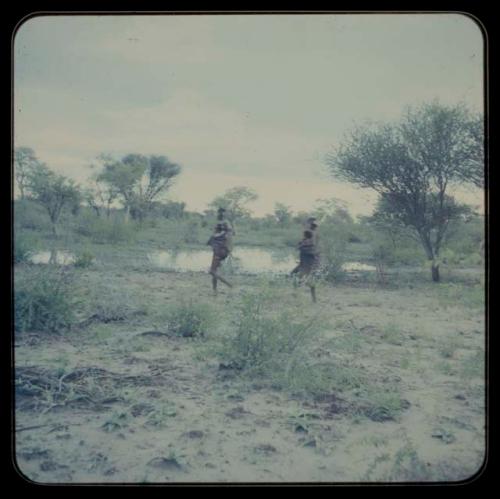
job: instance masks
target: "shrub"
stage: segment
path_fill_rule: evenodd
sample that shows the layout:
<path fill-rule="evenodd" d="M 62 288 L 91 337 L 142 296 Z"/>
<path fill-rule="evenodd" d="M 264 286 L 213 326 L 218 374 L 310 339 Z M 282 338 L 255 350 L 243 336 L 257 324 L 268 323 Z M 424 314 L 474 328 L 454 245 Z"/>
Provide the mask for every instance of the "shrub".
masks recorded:
<path fill-rule="evenodd" d="M 73 265 L 78 268 L 87 268 L 91 266 L 95 258 L 93 254 L 89 251 L 85 250 L 84 251 L 76 255 L 74 260 Z"/>
<path fill-rule="evenodd" d="M 237 311 L 237 316 L 234 322 L 236 329 L 234 334 L 227 338 L 221 352 L 225 364 L 236 367 L 245 376 L 252 377 L 256 376 L 268 380 L 271 384 L 291 389 L 301 389 L 299 379 L 309 379 L 311 373 L 305 358 L 305 350 L 311 339 L 318 335 L 320 328 L 320 315 L 315 315 L 311 318 L 304 317 L 301 313 L 302 307 L 289 308 L 276 312 L 274 291 L 266 289 L 249 293 L 243 296 L 242 301 Z"/>
<path fill-rule="evenodd" d="M 137 228 L 135 222 L 130 222 L 126 223 L 116 217 L 110 218 L 102 218 L 87 214 L 80 218 L 77 230 L 79 234 L 90 237 L 93 242 L 103 244 L 113 244 L 121 242 L 130 242 L 134 238 Z"/>
<path fill-rule="evenodd" d="M 212 328 L 215 324 L 215 315 L 211 307 L 206 304 L 189 301 L 170 306 L 167 315 L 167 327 L 168 331 L 176 335 L 184 337 L 198 337 L 205 336 Z"/>
<path fill-rule="evenodd" d="M 361 397 L 362 401 L 358 410 L 365 416 L 373 421 L 382 422 L 382 421 L 395 420 L 400 414 L 405 407 L 404 403 L 398 391 L 389 389 L 383 390 L 377 387 L 378 388 L 369 387 L 364 399 Z"/>
<path fill-rule="evenodd" d="M 66 268 L 47 266 L 48 267 L 32 268 L 22 276 L 16 278 L 14 298 L 15 312 L 15 331 L 26 331 L 59 332 L 70 328 L 74 321 L 74 308 L 76 301 L 75 283 L 74 274 Z"/>
<path fill-rule="evenodd" d="M 325 225 L 321 227 L 319 243 L 321 255 L 321 275 L 326 281 L 333 282 L 342 278 L 344 274 L 342 267 L 346 260 L 346 253 L 348 234 L 342 227 L 338 228 L 331 225 Z"/>
<path fill-rule="evenodd" d="M 415 266 L 419 266 L 424 265 L 427 270 L 428 261 L 423 250 L 415 244 L 411 246 L 397 246 L 394 250 L 394 258 L 396 263 L 403 265 Z"/>
<path fill-rule="evenodd" d="M 43 207 L 38 203 L 32 200 L 24 199 L 26 200 L 16 200 L 14 207 L 14 222 L 16 226 L 21 229 L 35 230 L 38 231 L 47 231 L 51 229 L 49 217 Z"/>
<path fill-rule="evenodd" d="M 446 265 L 456 265 L 460 264 L 462 259 L 456 252 L 451 249 L 447 248 L 441 252 L 440 258 L 440 262 Z"/>
<path fill-rule="evenodd" d="M 39 244 L 39 240 L 35 235 L 31 233 L 27 233 L 19 230 L 15 230 L 14 239 L 14 251 L 13 255 L 14 263 L 16 264 L 24 262 L 28 262 L 33 254 L 37 249 Z"/>
<path fill-rule="evenodd" d="M 377 276 L 377 280 L 379 284 L 386 284 L 386 277 L 387 267 L 395 263 L 395 259 L 394 248 L 392 244 L 379 238 L 377 238 L 373 243 L 371 249 L 371 256 L 375 264 L 376 268 Z"/>

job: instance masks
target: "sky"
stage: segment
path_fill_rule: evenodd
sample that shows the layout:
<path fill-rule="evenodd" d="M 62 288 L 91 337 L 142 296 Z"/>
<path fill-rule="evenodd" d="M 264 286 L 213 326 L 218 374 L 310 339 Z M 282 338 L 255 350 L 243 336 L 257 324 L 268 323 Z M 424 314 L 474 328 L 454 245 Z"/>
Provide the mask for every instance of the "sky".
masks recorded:
<path fill-rule="evenodd" d="M 323 157 L 340 143 L 347 130 L 366 121 L 395 121 L 406 107 L 437 99 L 444 104 L 463 102 L 474 111 L 484 110 L 483 71 L 483 35 L 474 20 L 462 14 L 438 14 L 203 15 L 43 16 L 30 18 L 19 27 L 14 39 L 14 146 L 32 147 L 38 158 L 55 171 L 84 184 L 94 170 L 90 167 L 101 152 L 120 157 L 129 153 L 164 155 L 184 168 L 168 194 L 168 199 L 185 202 L 189 210 L 203 211 L 211 200 L 233 186 L 246 186 L 255 190 L 260 198 L 249 206 L 257 217 L 271 212 L 278 201 L 297 211 L 310 211 L 317 200 L 335 198 L 344 202 L 353 215 L 370 214 L 377 196 L 371 191 L 336 181 L 329 174 Z M 457 194 L 472 205 L 481 205 L 483 193 L 469 189 Z"/>

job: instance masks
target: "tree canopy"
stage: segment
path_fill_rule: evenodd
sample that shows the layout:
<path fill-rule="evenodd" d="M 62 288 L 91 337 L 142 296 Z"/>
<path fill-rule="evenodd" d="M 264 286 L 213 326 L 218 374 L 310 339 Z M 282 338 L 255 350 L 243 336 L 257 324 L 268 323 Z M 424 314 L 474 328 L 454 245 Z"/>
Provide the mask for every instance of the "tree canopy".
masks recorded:
<path fill-rule="evenodd" d="M 19 147 L 15 149 L 14 160 L 15 169 L 14 167 L 15 178 L 18 185 L 21 196 L 21 199 L 24 199 L 29 189 L 30 177 L 36 168 L 41 165 L 40 161 L 37 158 L 33 149 L 26 147 Z"/>
<path fill-rule="evenodd" d="M 334 177 L 377 191 L 381 195 L 383 211 L 399 223 L 414 230 L 418 236 L 432 265 L 433 279 L 439 281 L 439 270 L 436 262 L 449 222 L 466 209 L 446 193 L 451 184 L 467 183 L 479 186 L 483 185 L 484 172 L 482 120 L 480 116 L 470 112 L 463 105 L 447 106 L 435 102 L 415 108 L 408 108 L 399 122 L 367 124 L 353 129 L 337 149 L 327 154 L 326 161 Z"/>
<path fill-rule="evenodd" d="M 232 221 L 250 216 L 251 212 L 246 205 L 258 199 L 258 196 L 254 190 L 250 188 L 242 186 L 237 186 L 228 190 L 222 195 L 215 198 L 209 205 L 209 207 L 215 210 L 221 207 L 226 209 L 226 216 Z"/>
<path fill-rule="evenodd" d="M 170 188 L 174 179 L 181 171 L 180 165 L 172 162 L 165 156 L 146 156 L 138 154 L 128 154 L 120 160 L 114 160 L 109 157 L 100 157 L 103 164 L 103 171 L 97 176 L 97 180 L 105 183 L 114 189 L 125 207 L 127 213 L 131 213 L 134 218 L 142 218 L 156 200 Z"/>

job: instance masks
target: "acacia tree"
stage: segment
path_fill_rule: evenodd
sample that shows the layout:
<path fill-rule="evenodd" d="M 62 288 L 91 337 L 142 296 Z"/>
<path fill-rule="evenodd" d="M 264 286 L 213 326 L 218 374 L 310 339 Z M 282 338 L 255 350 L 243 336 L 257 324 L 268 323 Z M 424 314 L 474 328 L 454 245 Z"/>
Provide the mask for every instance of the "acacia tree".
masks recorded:
<path fill-rule="evenodd" d="M 37 167 L 41 164 L 32 149 L 28 147 L 17 147 L 14 155 L 15 173 L 15 177 L 19 190 L 22 199 L 24 199 L 28 189 L 29 190 L 30 176 Z"/>
<path fill-rule="evenodd" d="M 481 117 L 468 111 L 463 105 L 447 106 L 434 102 L 413 109 L 408 108 L 399 122 L 391 124 L 372 124 L 353 129 L 337 149 L 326 156 L 326 162 L 333 176 L 376 191 L 380 194 L 385 212 L 393 221 L 413 230 L 421 244 L 431 265 L 432 279 L 437 283 L 440 279 L 438 258 L 450 221 L 457 218 L 466 209 L 446 193 L 452 183 L 472 183 L 478 186 L 482 184 L 484 161 L 482 123 Z"/>
<path fill-rule="evenodd" d="M 224 194 L 215 198 L 209 205 L 209 207 L 215 210 L 220 207 L 225 208 L 227 218 L 233 223 L 235 220 L 248 217 L 251 215 L 251 211 L 247 208 L 247 204 L 258 199 L 258 196 L 253 189 L 246 187 L 238 186 L 227 190 Z"/>
<path fill-rule="evenodd" d="M 117 161 L 107 157 L 103 157 L 104 164 L 102 172 L 97 176 L 97 180 L 105 183 L 115 191 L 123 203 L 125 210 L 125 220 L 129 219 L 129 213 L 134 218 L 142 220 L 145 214 L 156 200 L 170 188 L 174 178 L 181 172 L 181 167 L 177 164 L 170 162 L 166 156 L 146 156 L 138 154 L 130 154 Z"/>
<path fill-rule="evenodd" d="M 57 225 L 63 209 L 68 208 L 74 212 L 79 208 L 82 197 L 80 189 L 73 181 L 62 175 L 57 174 L 49 169 L 45 164 L 38 164 L 30 173 L 29 180 L 27 185 L 35 200 L 41 204 L 47 209 L 52 225 L 52 229 L 54 236 L 58 235 Z"/>

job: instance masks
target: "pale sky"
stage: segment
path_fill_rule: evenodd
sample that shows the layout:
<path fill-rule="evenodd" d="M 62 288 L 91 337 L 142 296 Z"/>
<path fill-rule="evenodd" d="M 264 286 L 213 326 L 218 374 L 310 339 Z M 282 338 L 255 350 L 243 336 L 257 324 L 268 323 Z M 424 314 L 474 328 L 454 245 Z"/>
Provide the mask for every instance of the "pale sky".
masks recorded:
<path fill-rule="evenodd" d="M 256 216 L 271 212 L 278 201 L 296 210 L 310 211 L 318 197 L 344 200 L 352 214 L 370 214 L 376 195 L 330 179 L 322 159 L 349 128 L 366 120 L 397 120 L 405 106 L 438 99 L 444 104 L 466 103 L 472 110 L 483 111 L 483 36 L 473 19 L 459 14 L 354 14 L 302 15 L 49 16 L 32 18 L 21 25 L 14 41 L 14 145 L 32 147 L 39 158 L 54 170 L 82 183 L 91 173 L 89 166 L 101 152 L 120 156 L 131 153 L 164 155 L 184 168 L 168 195 L 171 200 L 185 201 L 189 210 L 203 210 L 214 197 L 235 186 L 247 186 L 256 190 L 260 199 L 251 205 Z M 462 199 L 480 206 L 482 193 L 469 190 Z"/>

